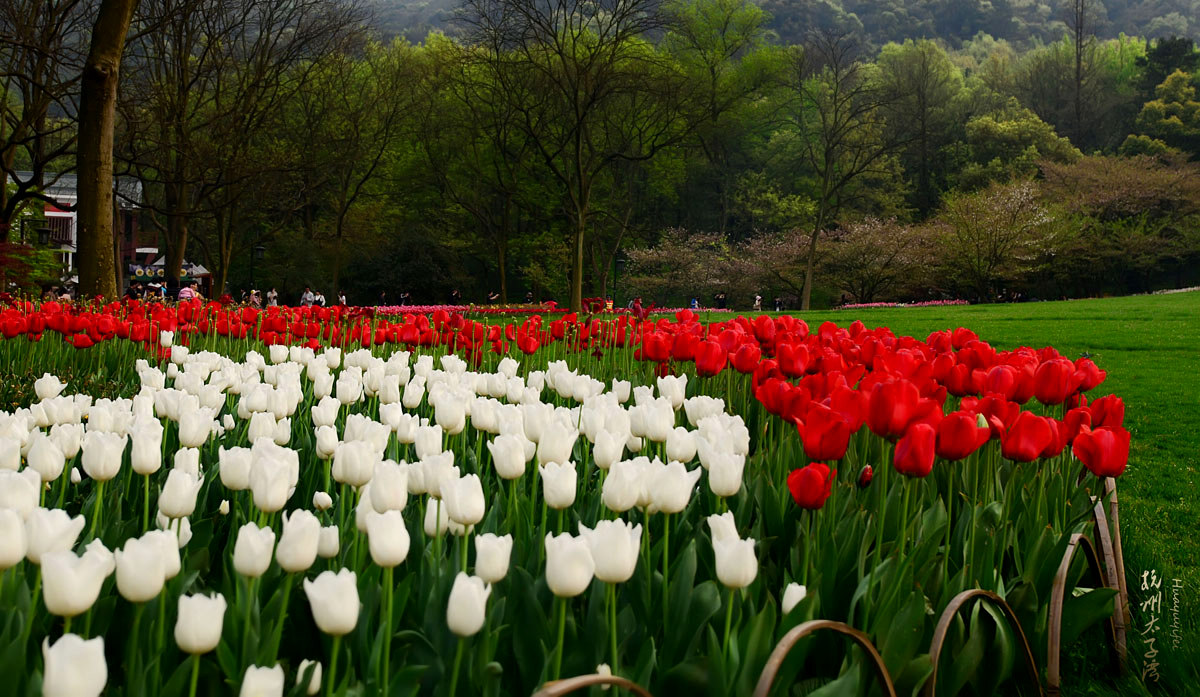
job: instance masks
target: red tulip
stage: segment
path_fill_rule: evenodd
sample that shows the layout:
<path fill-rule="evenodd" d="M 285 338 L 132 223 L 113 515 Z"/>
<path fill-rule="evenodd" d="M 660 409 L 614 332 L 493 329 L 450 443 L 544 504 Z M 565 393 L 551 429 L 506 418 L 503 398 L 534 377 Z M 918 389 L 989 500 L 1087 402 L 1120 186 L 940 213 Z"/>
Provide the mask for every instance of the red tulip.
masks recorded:
<path fill-rule="evenodd" d="M 933 426 L 923 423 L 915 423 L 908 427 L 901 439 L 897 442 L 894 453 L 893 462 L 895 468 L 899 473 L 912 477 L 922 478 L 928 476 L 932 469 L 935 454 L 936 432 Z"/>
<path fill-rule="evenodd" d="M 866 422 L 871 431 L 882 437 L 893 439 L 902 435 L 909 423 L 917 414 L 920 397 L 917 387 L 906 379 L 877 383 L 871 391 L 866 414 Z"/>
<path fill-rule="evenodd" d="M 802 508 L 810 510 L 816 510 L 821 509 L 832 492 L 833 478 L 833 473 L 826 464 L 817 462 L 792 471 L 788 476 L 787 485 L 796 503 Z"/>
<path fill-rule="evenodd" d="M 1119 427 L 1123 426 L 1125 407 L 1123 400 L 1115 395 L 1108 395 L 1092 401 L 1088 408 L 1091 413 L 1092 428 L 1111 427 Z"/>
<path fill-rule="evenodd" d="M 1070 409 L 1066 414 L 1064 420 L 1064 428 L 1066 432 L 1066 437 L 1068 442 L 1073 442 L 1075 438 L 1081 430 L 1092 427 L 1092 415 L 1090 410 L 1085 407 Z"/>
<path fill-rule="evenodd" d="M 860 489 L 868 487 L 873 479 L 873 468 L 869 465 L 865 465 L 860 472 L 857 483 Z"/>
<path fill-rule="evenodd" d="M 936 452 L 939 457 L 948 460 L 962 460 L 983 446 L 990 437 L 990 428 L 980 427 L 976 415 L 968 412 L 958 411 L 945 416 L 937 426 Z"/>
<path fill-rule="evenodd" d="M 746 374 L 753 373 L 758 366 L 761 356 L 761 350 L 758 345 L 751 343 L 745 343 L 738 347 L 735 352 L 731 355 L 731 363 L 734 369 L 741 373 Z"/>
<path fill-rule="evenodd" d="M 800 377 L 806 372 L 809 356 L 808 347 L 802 344 L 785 343 L 777 345 L 777 356 L 781 370 L 787 377 Z"/>
<path fill-rule="evenodd" d="M 1027 411 L 1022 411 L 1002 439 L 1002 452 L 1003 456 L 1016 462 L 1030 462 L 1038 458 L 1055 439 L 1055 433 L 1047 419 Z"/>
<path fill-rule="evenodd" d="M 671 344 L 666 336 L 658 332 L 650 332 L 643 335 L 639 358 L 643 360 L 658 362 L 666 361 L 670 356 Z"/>
<path fill-rule="evenodd" d="M 1106 371 L 1102 370 L 1089 358 L 1080 358 L 1075 363 L 1079 385 L 1079 390 L 1085 392 L 1095 388 L 1105 380 L 1106 376 Z"/>
<path fill-rule="evenodd" d="M 1034 382 L 1034 395 L 1041 404 L 1061 404 L 1073 393 L 1079 385 L 1079 381 L 1076 377 L 1076 368 L 1070 360 L 1065 358 L 1057 358 L 1041 363 L 1036 371 Z"/>
<path fill-rule="evenodd" d="M 852 431 L 850 425 L 842 415 L 821 403 L 811 403 L 803 423 L 796 425 L 801 433 L 806 455 L 812 460 L 837 460 L 844 457 Z"/>
<path fill-rule="evenodd" d="M 1128 461 L 1130 442 L 1130 433 L 1121 426 L 1082 430 L 1076 438 L 1073 447 L 1074 454 L 1096 477 L 1118 477 L 1123 473 Z"/>
<path fill-rule="evenodd" d="M 710 341 L 699 342 L 695 351 L 695 361 L 698 375 L 706 377 L 715 376 L 723 370 L 727 362 L 728 355 L 718 342 Z"/>

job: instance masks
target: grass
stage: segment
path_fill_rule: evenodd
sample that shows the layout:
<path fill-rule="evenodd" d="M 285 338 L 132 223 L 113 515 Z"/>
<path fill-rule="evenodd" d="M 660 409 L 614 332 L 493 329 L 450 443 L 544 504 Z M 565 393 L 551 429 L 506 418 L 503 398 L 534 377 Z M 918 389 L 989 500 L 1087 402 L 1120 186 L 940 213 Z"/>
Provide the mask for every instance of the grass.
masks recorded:
<path fill-rule="evenodd" d="M 1070 695 L 1113 695 L 1144 694 L 1147 690 L 1139 680 L 1148 652 L 1156 648 L 1161 680 L 1145 682 L 1152 694 L 1196 694 L 1200 663 L 1200 605 L 1194 591 L 1200 586 L 1200 484 L 1197 479 L 1200 454 L 1200 291 L 1177 294 L 1022 304 L 873 309 L 798 313 L 814 330 L 827 319 L 844 326 L 857 319 L 870 326 L 886 325 L 897 333 L 923 338 L 934 330 L 966 326 L 997 348 L 1053 346 L 1072 359 L 1087 353 L 1109 376 L 1095 394 L 1117 393 L 1126 402 L 1126 425 L 1133 437 L 1129 466 L 1119 483 L 1121 529 L 1133 617 L 1129 640 L 1130 674 L 1113 680 L 1096 678 L 1081 661 L 1064 660 L 1064 692 Z M 1144 572 L 1155 572 L 1163 585 L 1162 609 L 1153 645 L 1140 639 L 1151 617 L 1141 606 L 1152 594 L 1141 589 Z M 1183 639 L 1173 646 L 1170 586 L 1176 578 L 1184 584 L 1177 611 Z"/>

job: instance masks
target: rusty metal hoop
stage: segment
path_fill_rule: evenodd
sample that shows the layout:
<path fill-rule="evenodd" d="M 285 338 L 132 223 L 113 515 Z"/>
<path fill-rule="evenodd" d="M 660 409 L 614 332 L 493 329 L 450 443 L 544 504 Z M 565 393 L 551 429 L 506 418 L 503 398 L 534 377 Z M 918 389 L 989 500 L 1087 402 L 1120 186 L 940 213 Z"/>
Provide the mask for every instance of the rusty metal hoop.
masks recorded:
<path fill-rule="evenodd" d="M 923 693 L 926 697 L 935 697 L 938 665 L 942 648 L 952 620 L 967 602 L 974 599 L 987 600 L 1000 609 L 1016 633 L 1023 651 L 1030 681 L 1036 688 L 1036 692 L 1040 697 L 1045 695 L 1031 647 L 1018 619 L 1010 606 L 998 594 L 982 589 L 972 589 L 961 592 L 952 599 L 939 618 L 930 647 L 930 655 L 932 672 L 926 684 Z"/>
<path fill-rule="evenodd" d="M 1093 512 L 1095 525 L 1094 532 L 1102 558 L 1107 585 L 1118 592 L 1118 606 L 1114 611 L 1112 626 L 1114 647 L 1117 655 L 1118 668 L 1124 671 L 1127 654 L 1127 627 L 1131 620 L 1129 613 L 1127 589 L 1124 577 L 1123 560 L 1121 556 L 1119 538 L 1113 538 L 1109 524 L 1110 516 L 1115 524 L 1117 514 L 1116 491 L 1111 478 L 1106 478 L 1106 495 L 1111 497 L 1108 516 L 1105 511 L 1103 499 L 1094 496 Z"/>
<path fill-rule="evenodd" d="M 560 697 L 584 688 L 600 685 L 607 685 L 628 690 L 638 697 L 654 697 L 649 691 L 637 684 L 625 678 L 614 675 L 591 674 L 568 678 L 547 683 L 534 693 L 532 697 Z"/>
<path fill-rule="evenodd" d="M 1111 588 L 1094 546 L 1090 539 L 1084 535 L 1077 533 L 1071 536 L 1068 546 L 1056 574 L 1051 593 L 1048 623 L 1046 691 L 1050 697 L 1055 697 L 1060 693 L 1061 685 L 1060 667 L 1061 657 L 1061 626 L 1067 579 L 1075 552 L 1082 548 L 1089 567 L 1099 580 L 1100 586 Z M 1123 658 L 1119 652 L 1116 639 L 1119 621 L 1115 610 L 1113 616 L 1108 618 L 1107 633 L 1115 664 Z"/>
<path fill-rule="evenodd" d="M 827 629 L 840 633 L 850 638 L 864 649 L 870 659 L 876 677 L 883 687 L 887 697 L 896 697 L 893 682 L 880 655 L 875 647 L 864 633 L 844 623 L 830 620 L 810 620 L 795 627 L 785 634 L 772 652 L 766 663 L 753 693 L 754 697 L 767 697 L 783 661 L 798 641 L 820 630 Z"/>

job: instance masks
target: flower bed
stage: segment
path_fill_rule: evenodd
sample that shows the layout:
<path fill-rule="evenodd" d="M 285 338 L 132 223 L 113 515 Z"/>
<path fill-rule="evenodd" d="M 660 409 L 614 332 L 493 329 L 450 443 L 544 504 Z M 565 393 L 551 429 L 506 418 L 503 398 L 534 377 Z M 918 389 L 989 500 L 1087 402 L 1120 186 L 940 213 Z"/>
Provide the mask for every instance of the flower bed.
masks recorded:
<path fill-rule="evenodd" d="M 1040 666 L 1112 612 L 1116 588 L 1080 581 L 1081 560 L 1068 563 L 1066 596 L 1055 576 L 1079 534 L 1092 535 L 1093 497 L 1124 470 L 1130 447 L 1119 396 L 1091 397 L 1106 375 L 1087 357 L 1072 362 L 1051 348 L 998 351 L 963 327 L 916 339 L 861 325 L 810 327 L 798 318 L 760 316 L 704 325 L 689 311 L 651 321 L 565 317 L 489 325 L 442 310 L 387 319 L 365 310 L 115 305 L 84 310 L 47 303 L 0 312 L 0 362 L 31 385 L 34 393 L 0 419 L 0 664 L 14 694 L 97 694 L 105 685 L 124 694 L 281 694 L 297 683 L 328 694 L 526 694 L 556 678 L 605 670 L 670 695 L 687 688 L 737 696 L 751 693 L 777 639 L 811 619 L 833 620 L 857 628 L 878 648 L 883 667 L 905 695 L 936 677 L 940 691 L 1010 694 L 1021 684 L 1024 638 Z M 802 644 L 777 666 L 783 684 L 802 678 L 857 689 L 868 655 L 829 642 Z M 971 588 L 994 592 L 1017 621 L 986 603 L 945 626 L 943 651 L 932 649 L 942 613 Z M 70 380 L 106 375 L 108 394 L 72 394 Z M 1065 599 L 1061 625 L 1052 613 L 1053 597 Z"/>

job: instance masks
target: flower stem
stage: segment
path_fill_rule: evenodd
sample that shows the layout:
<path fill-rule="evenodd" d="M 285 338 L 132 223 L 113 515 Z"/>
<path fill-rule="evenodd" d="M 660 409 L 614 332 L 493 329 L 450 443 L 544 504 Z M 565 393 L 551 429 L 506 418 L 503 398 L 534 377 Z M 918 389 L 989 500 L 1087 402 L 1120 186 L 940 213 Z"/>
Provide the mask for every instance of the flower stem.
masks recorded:
<path fill-rule="evenodd" d="M 619 655 L 618 648 L 616 594 L 616 584 L 608 584 L 607 592 L 608 600 L 608 610 L 610 618 L 610 641 L 611 659 L 612 663 L 611 667 L 613 675 L 619 675 Z"/>
<path fill-rule="evenodd" d="M 197 688 L 200 662 L 200 654 L 192 654 L 192 667 L 189 693 L 189 697 L 195 697 Z"/>
<path fill-rule="evenodd" d="M 561 670 L 564 648 L 565 627 L 568 601 L 564 598 L 558 598 L 559 608 L 559 617 L 558 630 L 554 669 L 552 674 L 554 680 L 558 680 L 561 676 Z"/>
<path fill-rule="evenodd" d="M 341 640 L 341 635 L 333 636 L 331 649 L 330 670 L 326 685 L 326 691 L 327 697 L 331 697 L 334 693 L 336 682 L 337 663 Z"/>
<path fill-rule="evenodd" d="M 728 597 L 722 652 L 727 663 L 728 661 L 728 650 L 731 628 L 735 589 L 729 588 Z"/>
<path fill-rule="evenodd" d="M 464 652 L 465 638 L 459 638 L 457 644 L 450 685 L 450 689 L 449 693 L 450 697 L 455 697 L 462 658 Z"/>
<path fill-rule="evenodd" d="M 89 538 L 95 539 L 95 534 L 97 527 L 103 516 L 104 505 L 102 500 L 105 480 L 98 480 L 96 486 L 96 492 L 95 501 L 92 513 L 92 521 L 88 535 Z"/>
<path fill-rule="evenodd" d="M 393 590 L 393 567 L 386 567 L 383 572 L 384 594 L 385 599 L 384 608 L 384 635 L 383 658 L 381 665 L 381 676 L 382 694 L 387 697 L 390 691 L 390 647 L 392 636 Z"/>
<path fill-rule="evenodd" d="M 142 528 L 144 532 L 149 532 L 149 510 L 150 488 L 150 475 L 144 475 L 144 492 Z"/>
<path fill-rule="evenodd" d="M 662 589 L 663 625 L 665 631 L 669 626 L 669 566 L 670 514 L 664 514 L 664 538 L 662 562 L 663 583 Z"/>

